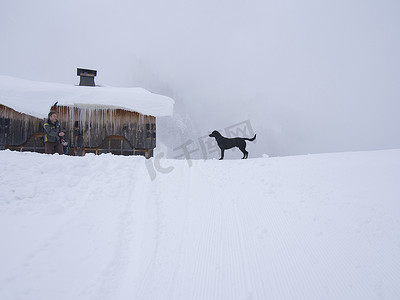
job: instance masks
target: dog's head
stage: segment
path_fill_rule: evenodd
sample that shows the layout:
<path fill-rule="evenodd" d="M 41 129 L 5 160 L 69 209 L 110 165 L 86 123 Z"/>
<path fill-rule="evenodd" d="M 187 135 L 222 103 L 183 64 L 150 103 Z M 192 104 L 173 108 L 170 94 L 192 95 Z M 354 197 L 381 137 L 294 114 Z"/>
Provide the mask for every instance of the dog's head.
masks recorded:
<path fill-rule="evenodd" d="M 221 135 L 218 131 L 214 130 L 209 136 L 209 137 L 213 137 L 216 138 L 221 136 Z"/>

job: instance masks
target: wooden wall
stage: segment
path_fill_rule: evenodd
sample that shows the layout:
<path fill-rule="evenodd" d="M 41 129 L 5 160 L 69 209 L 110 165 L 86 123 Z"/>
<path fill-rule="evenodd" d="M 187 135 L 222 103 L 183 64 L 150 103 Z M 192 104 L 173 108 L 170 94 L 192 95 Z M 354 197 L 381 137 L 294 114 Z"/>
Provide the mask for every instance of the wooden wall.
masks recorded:
<path fill-rule="evenodd" d="M 42 119 L 18 112 L 4 105 L 0 104 L 0 146 L 2 150 L 7 146 L 18 146 L 23 144 L 27 142 L 30 137 L 34 135 L 38 136 L 43 136 L 43 130 L 44 120 Z"/>
<path fill-rule="evenodd" d="M 86 153 L 109 153 L 127 155 L 143 155 L 147 157 L 153 156 L 153 150 L 156 146 L 156 117 L 137 113 L 120 109 L 81 107 L 80 108 L 54 105 L 50 110 L 56 112 L 67 140 L 71 149 L 70 155 L 83 155 Z M 6 106 L 0 104 L 0 149 L 12 149 L 22 151 L 32 151 L 44 153 L 43 132 L 43 126 L 46 121 L 26 114 L 20 113 Z"/>
<path fill-rule="evenodd" d="M 86 153 L 92 151 L 96 153 L 106 151 L 113 153 L 112 149 L 122 149 L 120 154 L 132 155 L 137 151 L 146 149 L 151 150 L 156 147 L 156 118 L 152 116 L 144 115 L 134 112 L 119 109 L 84 107 L 53 106 L 51 110 L 57 112 L 60 123 L 67 136 L 71 148 L 78 149 L 86 149 Z"/>

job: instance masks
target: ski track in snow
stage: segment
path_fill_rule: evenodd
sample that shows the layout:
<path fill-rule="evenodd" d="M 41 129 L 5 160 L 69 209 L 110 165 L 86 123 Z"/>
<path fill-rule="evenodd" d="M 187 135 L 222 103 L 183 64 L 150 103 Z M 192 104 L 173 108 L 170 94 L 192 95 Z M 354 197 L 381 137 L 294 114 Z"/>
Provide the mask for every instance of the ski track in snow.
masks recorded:
<path fill-rule="evenodd" d="M 186 161 L 163 160 L 162 165 L 173 165 L 174 170 L 167 174 L 158 173 L 154 181 L 149 178 L 144 158 L 106 155 L 79 158 L 1 151 L 0 196 L 0 231 L 3 243 L 0 252 L 0 299 L 265 299 L 400 299 L 400 239 L 398 235 L 400 224 L 398 217 L 400 193 L 400 150 L 384 151 L 226 161 L 193 161 L 191 168 Z"/>

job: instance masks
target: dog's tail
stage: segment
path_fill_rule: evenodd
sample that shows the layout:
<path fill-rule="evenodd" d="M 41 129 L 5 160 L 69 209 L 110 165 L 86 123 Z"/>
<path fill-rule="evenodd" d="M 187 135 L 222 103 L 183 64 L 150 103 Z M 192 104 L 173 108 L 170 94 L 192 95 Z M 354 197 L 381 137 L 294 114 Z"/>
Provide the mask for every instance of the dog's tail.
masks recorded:
<path fill-rule="evenodd" d="M 250 141 L 254 141 L 256 138 L 256 133 L 253 138 L 249 139 L 251 138 L 243 138 L 246 140 Z"/>

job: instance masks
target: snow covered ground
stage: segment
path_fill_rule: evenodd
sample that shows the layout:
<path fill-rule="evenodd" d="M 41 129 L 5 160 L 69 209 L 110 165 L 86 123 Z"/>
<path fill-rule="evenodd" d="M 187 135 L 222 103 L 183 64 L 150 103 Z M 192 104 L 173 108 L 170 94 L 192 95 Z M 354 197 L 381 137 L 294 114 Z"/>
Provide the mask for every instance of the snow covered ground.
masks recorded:
<path fill-rule="evenodd" d="M 156 161 L 137 157 L 125 157 L 109 155 L 76 157 L 0 151 L 0 238 L 0 299 L 66 299 L 267 299 L 400 299 L 400 149 L 371 152 L 346 153 L 239 160 L 198 160 L 189 165 L 187 161 L 162 159 L 159 163 L 169 171 L 150 176 Z"/>

